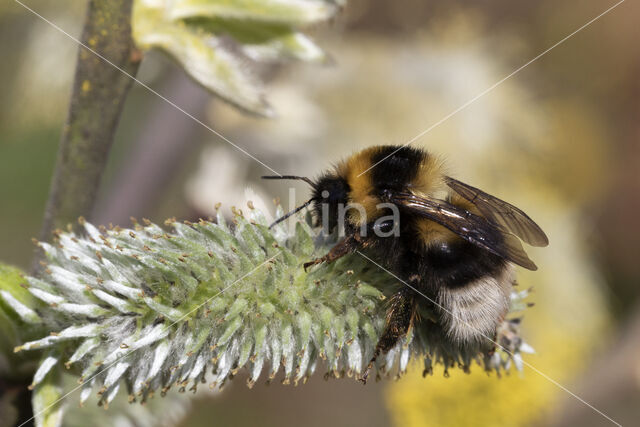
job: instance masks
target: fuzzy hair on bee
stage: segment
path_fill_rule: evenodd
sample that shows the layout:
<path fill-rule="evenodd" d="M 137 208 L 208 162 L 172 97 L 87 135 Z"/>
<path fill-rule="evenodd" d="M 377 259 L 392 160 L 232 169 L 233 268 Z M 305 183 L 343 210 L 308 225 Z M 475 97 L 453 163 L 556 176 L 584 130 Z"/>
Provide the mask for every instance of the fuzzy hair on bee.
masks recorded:
<path fill-rule="evenodd" d="M 320 263 L 330 263 L 347 254 L 360 251 L 403 281 L 388 303 L 386 324 L 363 379 L 378 357 L 393 348 L 417 322 L 457 346 L 475 348 L 488 354 L 494 349 L 496 330 L 508 312 L 510 293 L 515 282 L 515 265 L 534 271 L 537 267 L 524 251 L 521 241 L 532 246 L 548 246 L 547 236 L 533 220 L 518 208 L 479 189 L 448 176 L 440 159 L 427 151 L 413 147 L 385 145 L 370 147 L 354 154 L 314 179 L 292 175 L 263 177 L 267 179 L 302 179 L 312 187 L 312 199 L 275 222 L 279 222 L 311 204 L 317 223 L 328 228 L 329 233 L 338 226 L 344 233 L 326 255 L 305 264 L 305 269 Z M 425 320 L 418 314 L 426 310 L 434 314 L 435 319 Z"/>

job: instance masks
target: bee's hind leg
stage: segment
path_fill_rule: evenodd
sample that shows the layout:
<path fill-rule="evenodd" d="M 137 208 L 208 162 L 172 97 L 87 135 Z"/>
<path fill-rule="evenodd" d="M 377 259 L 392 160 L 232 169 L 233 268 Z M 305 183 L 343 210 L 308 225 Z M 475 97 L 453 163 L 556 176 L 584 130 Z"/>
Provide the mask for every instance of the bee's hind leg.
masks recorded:
<path fill-rule="evenodd" d="M 360 380 L 365 385 L 370 371 L 373 367 L 378 357 L 392 349 L 402 337 L 406 336 L 413 325 L 416 314 L 416 304 L 412 289 L 404 287 L 392 296 L 386 315 L 386 323 L 385 328 L 375 348 L 373 356 L 368 365 Z"/>

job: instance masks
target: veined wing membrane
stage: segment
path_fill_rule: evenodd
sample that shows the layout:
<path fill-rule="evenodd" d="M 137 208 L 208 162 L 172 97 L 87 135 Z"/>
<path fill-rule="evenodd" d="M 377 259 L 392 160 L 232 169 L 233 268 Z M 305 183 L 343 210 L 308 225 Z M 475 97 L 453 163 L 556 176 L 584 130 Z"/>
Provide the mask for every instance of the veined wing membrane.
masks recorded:
<path fill-rule="evenodd" d="M 491 222 L 480 216 L 441 200 L 431 200 L 408 193 L 395 193 L 390 196 L 390 200 L 397 205 L 399 209 L 428 219 L 440 224 L 462 238 L 473 244 L 489 251 L 505 259 L 530 270 L 537 270 L 536 266 L 528 257 L 518 239 L 499 225 Z"/>
<path fill-rule="evenodd" d="M 446 182 L 448 186 L 461 196 L 476 206 L 481 213 L 485 217 L 490 221 L 503 227 L 530 245 L 540 247 L 547 246 L 549 242 L 547 237 L 543 231 L 528 215 L 518 208 L 481 190 L 450 177 L 446 177 Z"/>

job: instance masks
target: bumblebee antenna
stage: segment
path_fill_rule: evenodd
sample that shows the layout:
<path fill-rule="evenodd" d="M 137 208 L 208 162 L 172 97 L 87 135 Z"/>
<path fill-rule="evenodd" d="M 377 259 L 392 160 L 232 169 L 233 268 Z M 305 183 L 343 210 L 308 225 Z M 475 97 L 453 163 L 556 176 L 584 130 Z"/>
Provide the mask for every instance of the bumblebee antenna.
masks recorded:
<path fill-rule="evenodd" d="M 270 229 L 279 223 L 285 220 L 296 213 L 305 208 L 309 205 L 314 201 L 318 199 L 312 198 L 300 206 L 282 216 L 272 223 L 269 227 Z"/>
<path fill-rule="evenodd" d="M 312 188 L 316 188 L 316 185 L 310 178 L 306 177 L 290 175 L 277 175 L 273 176 L 263 176 L 260 178 L 265 179 L 269 179 L 274 180 L 278 179 L 285 180 L 302 180 L 308 183 Z"/>

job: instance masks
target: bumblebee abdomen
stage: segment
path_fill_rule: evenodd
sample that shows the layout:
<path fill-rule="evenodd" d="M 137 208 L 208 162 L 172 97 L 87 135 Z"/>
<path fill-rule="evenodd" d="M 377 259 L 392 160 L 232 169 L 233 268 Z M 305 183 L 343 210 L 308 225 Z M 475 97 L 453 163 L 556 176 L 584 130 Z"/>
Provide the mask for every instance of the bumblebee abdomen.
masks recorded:
<path fill-rule="evenodd" d="M 494 339 L 496 329 L 508 311 L 511 291 L 514 279 L 514 268 L 507 264 L 501 272 L 495 275 L 488 275 L 458 287 L 441 287 L 438 293 L 438 298 L 440 322 L 446 333 L 452 340 L 461 343 L 479 343 Z"/>

